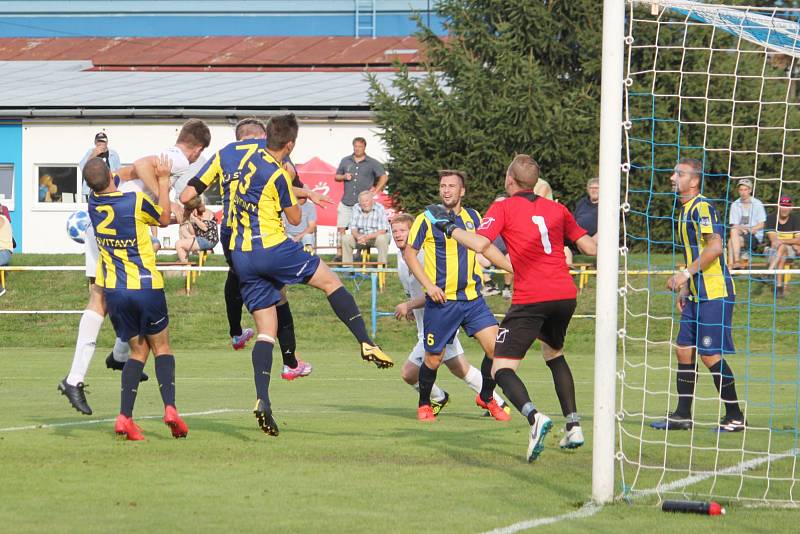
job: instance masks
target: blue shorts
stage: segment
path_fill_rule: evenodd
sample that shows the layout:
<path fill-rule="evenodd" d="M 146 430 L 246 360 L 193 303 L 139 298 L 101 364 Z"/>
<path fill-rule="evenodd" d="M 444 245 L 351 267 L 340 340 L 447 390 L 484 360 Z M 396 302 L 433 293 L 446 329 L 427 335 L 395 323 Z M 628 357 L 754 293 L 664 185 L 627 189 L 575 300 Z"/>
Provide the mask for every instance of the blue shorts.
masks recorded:
<path fill-rule="evenodd" d="M 239 278 L 242 297 L 250 313 L 270 307 L 280 302 L 280 289 L 287 284 L 305 283 L 315 274 L 321 259 L 304 251 L 302 245 L 287 238 L 281 243 L 270 248 L 245 252 L 235 250 L 230 252 L 235 271 Z"/>
<path fill-rule="evenodd" d="M 466 333 L 470 336 L 488 327 L 497 326 L 498 322 L 482 297 L 472 300 L 448 300 L 443 304 L 439 304 L 426 297 L 423 322 L 423 327 L 425 350 L 430 353 L 435 354 L 442 353 L 447 345 L 452 343 L 459 328 L 463 326 Z"/>
<path fill-rule="evenodd" d="M 212 250 L 216 246 L 216 242 L 212 242 L 201 236 L 196 236 L 196 242 L 198 246 L 199 250 L 204 251 Z"/>
<path fill-rule="evenodd" d="M 735 296 L 722 299 L 704 300 L 698 302 L 687 300 L 680 319 L 680 327 L 676 342 L 678 346 L 687 347 L 696 347 L 699 354 L 705 356 L 720 354 L 731 354 L 735 352 L 732 336 L 732 319 L 735 302 Z"/>
<path fill-rule="evenodd" d="M 169 325 L 169 319 L 164 289 L 142 289 L 138 290 L 120 289 L 111 289 L 105 288 L 104 293 L 108 312 L 116 334 L 122 341 L 127 341 L 134 337 L 141 336 L 154 335 L 164 330 Z"/>

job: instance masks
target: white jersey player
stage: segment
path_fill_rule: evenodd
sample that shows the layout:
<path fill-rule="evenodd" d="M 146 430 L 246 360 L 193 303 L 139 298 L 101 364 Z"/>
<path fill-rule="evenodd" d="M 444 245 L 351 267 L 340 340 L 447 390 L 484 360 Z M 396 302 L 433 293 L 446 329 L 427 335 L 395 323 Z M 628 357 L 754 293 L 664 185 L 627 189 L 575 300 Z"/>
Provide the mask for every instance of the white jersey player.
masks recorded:
<path fill-rule="evenodd" d="M 136 161 L 132 167 L 124 167 L 115 173 L 120 180 L 119 191 L 141 191 L 152 197 L 157 189 L 157 176 L 169 173 L 172 187 L 180 187 L 179 194 L 200 166 L 191 165 L 198 162 L 204 149 L 210 144 L 210 130 L 202 120 L 191 119 L 183 125 L 175 145 L 165 150 L 158 156 L 147 156 Z M 91 415 L 92 411 L 85 398 L 84 380 L 95 351 L 96 341 L 106 313 L 105 301 L 102 289 L 94 283 L 99 255 L 91 225 L 87 230 L 85 238 L 85 259 L 86 275 L 90 280 L 90 294 L 89 301 L 80 321 L 74 355 L 69 374 L 58 385 L 58 390 L 67 397 L 71 405 L 82 414 Z M 126 340 L 117 339 L 113 350 L 106 360 L 106 366 L 112 369 L 121 370 L 129 356 L 129 348 Z M 147 380 L 147 375 L 143 375 L 142 381 Z"/>
<path fill-rule="evenodd" d="M 402 379 L 418 391 L 419 370 L 424 360 L 425 352 L 423 336 L 423 319 L 425 298 L 424 289 L 410 271 L 401 254 L 398 254 L 398 276 L 409 300 L 398 304 L 395 309 L 395 317 L 399 320 L 413 318 L 416 322 L 418 334 L 417 341 L 402 369 Z M 456 333 L 452 343 L 446 345 L 443 359 L 444 363 L 453 374 L 464 381 L 474 392 L 481 393 L 482 377 L 480 371 L 471 365 L 464 356 L 463 348 Z M 407 214 L 400 214 L 393 219 L 391 225 L 393 238 L 401 252 L 405 249 L 409 232 L 415 218 Z M 449 401 L 449 394 L 434 384 L 431 395 L 431 406 L 436 416 Z M 494 397 L 498 404 L 506 411 L 510 411 L 501 397 L 495 392 Z M 419 259 L 421 263 L 425 260 L 420 252 Z"/>

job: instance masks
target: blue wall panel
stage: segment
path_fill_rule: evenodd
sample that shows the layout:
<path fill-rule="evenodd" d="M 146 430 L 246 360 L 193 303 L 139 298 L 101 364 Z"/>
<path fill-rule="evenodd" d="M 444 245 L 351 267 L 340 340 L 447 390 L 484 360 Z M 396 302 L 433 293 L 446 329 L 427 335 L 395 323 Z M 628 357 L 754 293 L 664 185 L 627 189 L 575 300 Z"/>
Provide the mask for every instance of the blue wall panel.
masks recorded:
<path fill-rule="evenodd" d="M 333 14 L 284 14 L 244 16 L 183 16 L 163 15 L 147 16 L 129 15 L 56 17 L 52 16 L 23 17 L 8 15 L 0 17 L 0 37 L 142 37 L 189 36 L 355 36 L 355 13 L 337 13 Z M 416 24 L 409 17 L 409 13 L 378 13 L 376 20 L 376 36 L 406 36 L 416 31 Z M 430 22 L 437 33 L 443 33 L 440 17 L 426 15 L 423 20 Z"/>
<path fill-rule="evenodd" d="M 22 127 L 21 123 L 0 123 L 0 163 L 7 164 L 12 164 L 14 168 L 14 209 L 11 213 L 11 220 L 14 238 L 17 244 L 16 253 L 22 250 L 22 221 L 23 217 L 22 208 Z"/>

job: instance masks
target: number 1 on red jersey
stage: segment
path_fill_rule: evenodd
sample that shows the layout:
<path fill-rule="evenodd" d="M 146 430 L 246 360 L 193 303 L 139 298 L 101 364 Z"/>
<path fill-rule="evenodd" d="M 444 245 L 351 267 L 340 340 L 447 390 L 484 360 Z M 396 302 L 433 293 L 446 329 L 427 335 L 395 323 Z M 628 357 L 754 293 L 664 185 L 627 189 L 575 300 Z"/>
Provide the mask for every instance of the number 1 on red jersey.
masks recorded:
<path fill-rule="evenodd" d="M 542 243 L 545 253 L 549 255 L 552 253 L 552 247 L 549 239 L 549 235 L 545 220 L 542 216 L 535 215 L 531 217 L 533 223 L 539 228 Z"/>

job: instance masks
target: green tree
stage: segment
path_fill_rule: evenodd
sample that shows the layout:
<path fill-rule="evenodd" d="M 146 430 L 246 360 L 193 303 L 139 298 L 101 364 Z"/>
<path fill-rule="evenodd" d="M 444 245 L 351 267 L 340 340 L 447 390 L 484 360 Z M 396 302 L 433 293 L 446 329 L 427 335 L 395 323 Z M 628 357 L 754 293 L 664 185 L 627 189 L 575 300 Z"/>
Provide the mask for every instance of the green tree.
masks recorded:
<path fill-rule="evenodd" d="M 595 0 L 441 0 L 436 8 L 446 21 L 447 39 L 437 36 L 418 21 L 420 38 L 426 57 L 422 74 L 402 67 L 391 89 L 371 78 L 370 101 L 389 155 L 390 190 L 395 201 L 408 211 L 417 211 L 438 198 L 437 168 L 457 168 L 470 173 L 466 204 L 483 211 L 502 188 L 506 168 L 515 153 L 528 153 L 540 163 L 543 178 L 550 182 L 558 199 L 570 206 L 584 193 L 586 180 L 597 172 L 602 3 Z"/>

